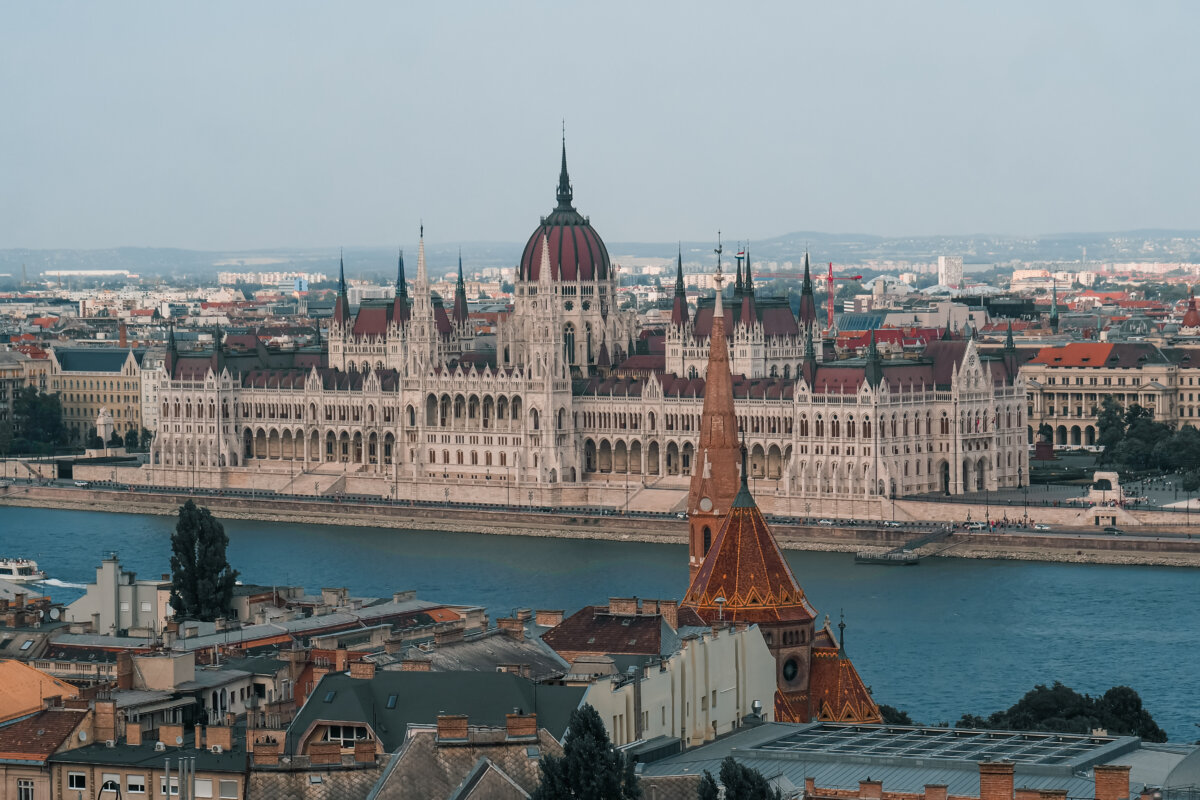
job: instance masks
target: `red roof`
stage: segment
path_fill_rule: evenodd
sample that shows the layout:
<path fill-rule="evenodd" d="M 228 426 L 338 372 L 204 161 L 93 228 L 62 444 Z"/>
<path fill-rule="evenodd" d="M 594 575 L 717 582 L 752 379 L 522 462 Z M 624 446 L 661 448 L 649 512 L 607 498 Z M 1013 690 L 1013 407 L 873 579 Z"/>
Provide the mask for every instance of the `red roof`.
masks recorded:
<path fill-rule="evenodd" d="M 0 727 L 0 759 L 43 762 L 63 745 L 86 716 L 86 710 L 56 708 L 43 711 L 13 723 Z"/>
<path fill-rule="evenodd" d="M 542 640 L 558 653 L 584 652 L 603 654 L 662 655 L 663 627 L 669 628 L 660 614 L 652 613 L 624 614 L 611 614 L 608 606 L 587 606 L 564 620 L 557 626 L 543 634 Z"/>

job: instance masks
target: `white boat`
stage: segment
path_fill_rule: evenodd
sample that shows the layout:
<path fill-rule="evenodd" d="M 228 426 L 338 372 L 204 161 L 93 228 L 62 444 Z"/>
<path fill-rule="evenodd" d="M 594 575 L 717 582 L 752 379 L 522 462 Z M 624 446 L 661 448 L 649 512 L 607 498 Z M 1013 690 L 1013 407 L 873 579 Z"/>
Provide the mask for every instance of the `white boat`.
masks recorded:
<path fill-rule="evenodd" d="M 15 583 L 37 582 L 46 580 L 46 573 L 38 568 L 36 561 L 29 559 L 0 557 L 0 579 Z"/>

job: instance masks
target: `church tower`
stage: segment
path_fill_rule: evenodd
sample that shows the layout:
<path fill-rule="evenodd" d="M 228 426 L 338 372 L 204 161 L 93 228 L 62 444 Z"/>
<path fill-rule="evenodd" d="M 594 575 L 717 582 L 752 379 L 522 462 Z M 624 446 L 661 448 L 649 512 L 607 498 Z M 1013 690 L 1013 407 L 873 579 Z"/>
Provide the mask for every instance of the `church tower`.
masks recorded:
<path fill-rule="evenodd" d="M 699 441 L 693 465 L 688 503 L 689 523 L 689 578 L 694 579 L 731 504 L 738 491 L 739 445 L 738 423 L 734 410 L 732 384 L 722 296 L 723 277 L 720 268 L 720 256 L 722 249 L 718 244 L 717 252 L 716 292 Z"/>

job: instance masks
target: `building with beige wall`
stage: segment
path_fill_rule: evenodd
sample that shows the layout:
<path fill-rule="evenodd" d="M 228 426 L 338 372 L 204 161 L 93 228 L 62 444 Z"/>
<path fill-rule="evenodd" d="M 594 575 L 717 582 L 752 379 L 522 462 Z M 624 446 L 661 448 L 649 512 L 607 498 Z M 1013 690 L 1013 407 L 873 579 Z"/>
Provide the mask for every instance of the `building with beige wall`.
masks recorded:
<path fill-rule="evenodd" d="M 591 683 L 583 700 L 593 706 L 604 722 L 615 745 L 622 745 L 659 736 L 680 737 L 686 746 L 693 746 L 738 729 L 747 715 L 756 714 L 771 722 L 776 684 L 776 664 L 757 625 L 747 627 L 718 629 L 683 637 L 680 650 L 658 663 L 650 663 L 629 673 L 607 676 Z"/>
<path fill-rule="evenodd" d="M 152 637 L 160 633 L 173 614 L 169 604 L 170 581 L 161 579 L 139 580 L 134 572 L 127 571 L 122 568 L 115 552 L 105 557 L 97 570 L 96 582 L 88 585 L 84 596 L 67 606 L 65 616 L 68 622 L 90 623 L 93 634 Z"/>
<path fill-rule="evenodd" d="M 1031 442 L 1044 423 L 1053 429 L 1053 442 L 1056 447 L 1095 447 L 1099 436 L 1098 412 L 1106 397 L 1111 397 L 1126 408 L 1135 403 L 1148 410 L 1155 421 L 1178 425 L 1200 425 L 1200 349 L 1194 360 L 1188 351 L 1165 351 L 1152 344 L 1140 342 L 1120 343 L 1080 342 L 1040 349 L 1034 358 L 1020 368 L 1027 389 L 1029 429 L 1027 433 Z"/>
<path fill-rule="evenodd" d="M 62 404 L 64 423 L 76 441 L 85 441 L 92 431 L 102 409 L 107 409 L 112 415 L 116 432 L 123 436 L 130 430 L 140 431 L 142 426 L 141 350 L 113 348 L 53 348 L 50 354 L 50 391 L 59 395 Z"/>

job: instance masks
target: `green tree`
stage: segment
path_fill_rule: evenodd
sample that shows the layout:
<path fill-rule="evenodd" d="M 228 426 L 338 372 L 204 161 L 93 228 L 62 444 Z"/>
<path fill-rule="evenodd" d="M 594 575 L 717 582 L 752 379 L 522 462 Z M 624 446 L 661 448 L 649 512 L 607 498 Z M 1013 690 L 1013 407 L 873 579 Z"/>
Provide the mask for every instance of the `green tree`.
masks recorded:
<path fill-rule="evenodd" d="M 720 783 L 724 788 L 724 800 L 781 800 L 781 793 L 779 789 L 773 789 L 765 777 L 755 769 L 738 763 L 732 756 L 727 756 L 722 762 L 719 774 Z M 712 776 L 706 771 L 704 776 L 711 782 Z M 706 789 L 702 778 L 701 790 Z"/>
<path fill-rule="evenodd" d="M 85 442 L 85 447 L 89 449 L 100 449 L 104 447 L 104 442 L 97 432 L 93 427 Z"/>
<path fill-rule="evenodd" d="M 124 445 L 124 438 L 114 429 L 107 444 L 111 447 L 120 447 Z"/>
<path fill-rule="evenodd" d="M 879 708 L 882 718 L 883 724 L 900 725 L 906 725 L 910 726 L 914 724 L 908 713 L 886 704 L 880 704 Z"/>
<path fill-rule="evenodd" d="M 709 771 L 705 769 L 698 788 L 698 800 L 719 800 L 720 796 L 720 792 L 717 782 Z"/>
<path fill-rule="evenodd" d="M 1141 699 L 1133 689 L 1123 686 L 1115 687 L 1097 699 L 1079 693 L 1057 681 L 1052 686 L 1038 685 L 1007 710 L 995 712 L 987 717 L 964 715 L 955 726 L 962 728 L 993 728 L 1009 730 L 1035 730 L 1087 734 L 1098 727 L 1119 735 L 1136 735 L 1153 742 L 1166 742 L 1166 735 L 1143 707 Z"/>
<path fill-rule="evenodd" d="M 14 436 L 24 441 L 27 447 L 36 451 L 49 453 L 67 441 L 67 430 L 63 422 L 61 403 L 58 396 L 39 392 L 31 386 L 24 386 L 14 394 L 13 403 Z"/>
<path fill-rule="evenodd" d="M 124 446 L 129 450 L 136 450 L 139 443 L 139 435 L 137 429 L 130 429 L 125 436 L 124 441 Z"/>
<path fill-rule="evenodd" d="M 598 714 L 592 706 L 586 704 L 572 712 L 563 748 L 563 757 L 548 755 L 541 762 L 541 783 L 531 796 L 532 800 L 635 800 L 643 796 L 633 771 L 633 764 L 614 748 Z"/>
<path fill-rule="evenodd" d="M 1123 407 L 1109 394 L 1104 397 L 1098 412 L 1098 436 L 1096 442 L 1104 448 L 1099 459 L 1101 464 L 1112 463 L 1115 449 L 1124 437 L 1126 428 Z"/>
<path fill-rule="evenodd" d="M 231 568 L 226 558 L 228 538 L 220 522 L 215 519 L 207 508 L 196 506 L 190 498 L 179 510 L 179 518 L 171 541 L 173 554 L 171 558 L 172 580 L 170 603 L 178 618 L 209 621 L 228 616 L 232 605 L 232 592 L 239 573 Z"/>

